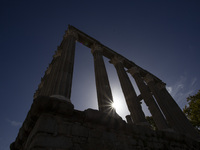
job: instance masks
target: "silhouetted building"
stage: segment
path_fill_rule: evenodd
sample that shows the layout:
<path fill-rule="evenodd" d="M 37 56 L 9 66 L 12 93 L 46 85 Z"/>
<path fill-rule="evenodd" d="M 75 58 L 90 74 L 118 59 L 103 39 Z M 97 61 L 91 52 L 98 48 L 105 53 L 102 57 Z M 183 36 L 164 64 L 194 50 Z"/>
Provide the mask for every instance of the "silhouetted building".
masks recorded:
<path fill-rule="evenodd" d="M 34 96 L 34 100 L 30 110 L 20 130 L 15 142 L 11 144 L 11 150 L 75 150 L 124 150 L 165 149 L 170 150 L 185 149 L 192 149 L 196 150 L 200 148 L 198 141 L 200 137 L 166 89 L 165 84 L 155 76 L 137 65 L 131 61 L 102 44 L 98 41 L 72 26 L 69 26 L 60 45 L 57 50 Z M 75 110 L 73 105 L 70 99 L 72 82 L 76 40 L 81 43 L 90 48 L 93 55 L 94 62 L 96 86 L 99 110 L 88 109 L 84 111 Z M 113 98 L 103 57 L 107 57 L 116 69 L 122 89 L 130 114 L 126 116 L 128 124 L 117 114 L 114 108 L 112 108 Z M 143 111 L 141 107 L 141 100 L 144 100 L 150 112 L 158 130 L 156 131 L 152 130 L 146 119 Z M 132 75 L 141 94 L 137 95 L 127 73 Z"/>

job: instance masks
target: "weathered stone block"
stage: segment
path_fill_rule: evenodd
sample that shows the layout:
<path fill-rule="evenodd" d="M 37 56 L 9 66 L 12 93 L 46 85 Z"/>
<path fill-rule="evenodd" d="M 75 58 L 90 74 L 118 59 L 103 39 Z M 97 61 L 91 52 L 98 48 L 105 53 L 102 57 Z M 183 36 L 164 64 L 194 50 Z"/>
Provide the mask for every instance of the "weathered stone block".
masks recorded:
<path fill-rule="evenodd" d="M 30 111 L 29 111 L 27 116 L 24 122 L 22 127 L 23 127 L 26 132 L 30 132 L 34 126 L 37 119 L 37 118 L 31 115 Z"/>
<path fill-rule="evenodd" d="M 67 116 L 72 115 L 74 110 L 74 107 L 72 103 L 67 101 L 52 97 L 42 96 L 39 97 L 35 99 L 34 98 L 34 103 L 32 105 L 31 110 L 31 114 L 34 115 L 38 115 L 43 112 L 45 112 L 58 113 L 63 114 Z"/>
<path fill-rule="evenodd" d="M 37 121 L 34 128 L 35 132 L 40 132 L 53 134 L 55 135 L 57 131 L 57 123 L 54 116 L 49 114 L 42 114 Z"/>
<path fill-rule="evenodd" d="M 94 115 L 90 113 L 94 110 L 89 111 L 90 118 L 85 112 L 78 111 L 78 116 L 75 112 L 71 116 L 58 113 L 47 112 L 39 114 L 37 121 L 33 126 L 30 133 L 24 130 L 24 125 L 20 131 L 18 137 L 15 142 L 11 146 L 11 150 L 20 150 L 24 149 L 29 150 L 89 150 L 134 150 L 162 150 L 160 149 L 173 150 L 177 149 L 186 150 L 192 149 L 195 150 L 199 150 L 200 144 L 187 136 L 176 135 L 179 133 L 168 132 L 166 131 L 159 131 L 159 132 L 150 130 L 144 127 L 140 127 L 138 126 L 125 124 L 123 128 L 116 128 L 115 124 L 117 121 L 113 123 L 112 121 L 108 120 L 103 120 L 108 117 L 105 117 L 102 121 L 102 113 L 99 114 L 99 111 L 94 111 L 96 114 Z M 31 119 L 27 117 L 26 121 L 29 123 L 25 124 L 29 126 Z M 28 117 L 32 117 L 29 112 Z"/>
<path fill-rule="evenodd" d="M 73 144 L 73 146 L 72 150 L 82 150 L 79 144 Z"/>
<path fill-rule="evenodd" d="M 28 133 L 23 129 L 25 128 L 20 128 L 19 134 L 18 137 L 20 140 L 25 141 L 28 137 Z"/>
<path fill-rule="evenodd" d="M 89 137 L 92 138 L 101 138 L 103 133 L 103 131 L 96 129 L 91 129 L 89 133 Z"/>
<path fill-rule="evenodd" d="M 90 122 L 96 123 L 97 124 L 102 125 L 108 128 L 115 129 L 122 128 L 124 126 L 125 122 L 121 119 L 114 118 L 105 113 L 104 113 L 100 111 L 91 109 L 88 109 L 84 111 L 85 113 L 85 121 Z"/>
<path fill-rule="evenodd" d="M 132 146 L 133 146 L 137 145 L 137 141 L 134 139 L 130 137 L 128 137 L 129 144 Z"/>
<path fill-rule="evenodd" d="M 74 143 L 79 144 L 83 144 L 87 142 L 88 137 L 83 137 L 76 136 L 72 137 L 73 144 Z"/>
<path fill-rule="evenodd" d="M 71 134 L 75 136 L 79 136 L 88 137 L 89 135 L 89 129 L 88 129 L 84 127 L 79 124 L 77 124 L 77 123 L 73 125 L 71 132 Z"/>
<path fill-rule="evenodd" d="M 116 134 L 108 132 L 104 132 L 102 138 L 100 138 L 106 141 L 112 142 L 116 141 Z"/>
<path fill-rule="evenodd" d="M 47 149 L 47 148 L 51 149 L 50 148 L 64 149 L 68 149 L 72 147 L 73 145 L 73 144 L 70 138 L 69 137 L 61 136 L 51 136 L 47 134 L 41 134 L 41 133 L 36 135 L 28 148 L 29 149 L 36 147 L 41 147 L 41 148 L 43 147 Z"/>
<path fill-rule="evenodd" d="M 138 140 L 137 142 L 137 146 L 138 145 L 142 147 L 144 147 L 144 142 L 142 140 Z"/>
<path fill-rule="evenodd" d="M 46 150 L 46 148 L 32 148 L 29 150 Z"/>
<path fill-rule="evenodd" d="M 67 150 L 65 149 L 61 148 L 63 149 L 59 148 L 48 148 L 50 149 L 44 148 L 32 148 L 29 150 Z M 74 149 L 73 148 L 73 150 L 74 150 Z"/>
<path fill-rule="evenodd" d="M 57 130 L 58 134 L 62 134 L 66 136 L 69 136 L 71 134 L 71 130 L 73 125 L 71 123 L 65 122 L 59 122 L 57 126 Z"/>

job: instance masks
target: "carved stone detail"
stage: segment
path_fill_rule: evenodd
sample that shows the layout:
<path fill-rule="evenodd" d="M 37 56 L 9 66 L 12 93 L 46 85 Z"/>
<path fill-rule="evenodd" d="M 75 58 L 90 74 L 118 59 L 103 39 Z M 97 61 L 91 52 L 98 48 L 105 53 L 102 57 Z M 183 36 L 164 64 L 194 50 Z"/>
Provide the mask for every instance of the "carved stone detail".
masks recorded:
<path fill-rule="evenodd" d="M 92 46 L 91 51 L 93 55 L 95 53 L 93 52 L 100 51 L 98 52 L 103 52 L 103 47 L 98 43 L 94 43 Z"/>
<path fill-rule="evenodd" d="M 63 37 L 64 38 L 65 38 L 70 35 L 76 38 L 77 41 L 78 39 L 78 33 L 74 30 L 71 29 L 71 30 L 68 29 Z"/>
<path fill-rule="evenodd" d="M 128 69 L 127 73 L 128 72 L 132 75 L 139 73 L 139 69 L 136 67 L 132 67 L 129 69 Z"/>
<path fill-rule="evenodd" d="M 119 64 L 117 63 L 122 63 L 123 65 L 124 59 L 125 58 L 115 55 L 109 62 L 113 64 L 114 65 Z"/>
<path fill-rule="evenodd" d="M 144 81 L 147 83 L 148 83 L 152 81 L 154 81 L 153 76 L 149 74 L 148 74 L 144 77 Z"/>

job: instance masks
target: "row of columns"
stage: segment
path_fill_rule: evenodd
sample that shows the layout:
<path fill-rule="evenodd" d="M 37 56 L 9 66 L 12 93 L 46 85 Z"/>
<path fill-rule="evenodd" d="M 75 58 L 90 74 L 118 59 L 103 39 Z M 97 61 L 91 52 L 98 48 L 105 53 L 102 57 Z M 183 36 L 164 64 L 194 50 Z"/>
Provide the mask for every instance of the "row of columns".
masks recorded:
<path fill-rule="evenodd" d="M 133 87 L 129 78 L 125 70 L 124 69 L 122 60 L 116 57 L 114 57 L 110 62 L 115 66 L 120 82 L 122 90 L 124 94 L 125 99 L 131 116 L 134 121 L 135 124 L 142 124 L 147 125 L 147 120 L 146 122 L 145 116 L 143 112 L 141 107 L 140 102 Z"/>
<path fill-rule="evenodd" d="M 149 110 L 158 129 L 161 130 L 166 130 L 170 131 L 174 130 L 183 133 L 185 133 L 198 139 L 199 135 L 192 126 L 179 107 L 163 85 L 163 83 L 156 83 L 153 78 L 149 73 L 144 77 L 140 76 L 140 71 L 135 65 L 131 68 L 127 70 L 132 76 L 135 80 L 136 83 L 140 91 L 141 95 Z M 123 62 L 123 58 L 118 56 L 114 56 L 110 61 L 115 67 L 116 71 L 118 75 L 121 86 L 128 108 L 130 112 L 130 116 L 127 117 L 128 122 L 131 122 L 131 118 L 133 120 L 134 124 L 148 126 L 148 124 L 146 120 L 140 104 L 140 101 L 124 68 Z M 112 101 L 112 95 L 105 66 L 103 59 L 103 48 L 97 44 L 93 44 L 92 51 L 94 58 L 95 76 L 99 109 L 106 112 L 110 109 Z"/>
<path fill-rule="evenodd" d="M 134 78 L 139 90 L 140 90 L 140 92 L 144 100 L 144 101 L 148 107 L 149 110 L 157 126 L 157 128 L 162 130 L 163 129 L 167 129 L 168 127 L 166 121 L 154 99 L 147 86 L 144 81 L 140 75 L 139 71 L 136 67 L 132 67 L 132 68 L 127 71 L 134 77 L 132 78 Z"/>
<path fill-rule="evenodd" d="M 187 134 L 193 137 L 194 138 L 199 139 L 200 137 L 200 136 L 198 133 L 186 117 L 183 113 L 182 111 L 169 93 L 166 89 L 165 84 L 161 82 L 156 83 L 152 77 L 153 76 L 147 75 L 146 80 L 148 86 L 152 92 L 152 93 L 155 97 L 157 102 L 159 105 L 165 116 L 167 121 L 171 128 L 178 132 Z"/>
<path fill-rule="evenodd" d="M 183 113 L 166 89 L 163 83 L 158 82 L 154 79 L 152 75 L 148 74 L 145 77 L 140 75 L 140 70 L 136 65 L 126 71 L 123 62 L 123 58 L 119 56 L 113 56 L 110 61 L 114 66 L 118 75 L 121 86 L 128 108 L 131 116 L 127 117 L 129 122 L 133 121 L 134 124 L 148 126 L 144 113 L 143 113 L 140 101 L 128 76 L 127 72 L 131 74 L 135 81 L 141 94 L 141 96 L 146 104 L 159 130 L 165 130 L 171 128 L 176 131 L 188 134 L 197 137 L 199 136 L 188 120 Z M 73 31 L 68 30 L 64 37 L 63 41 L 60 46 L 50 66 L 46 73 L 46 82 L 42 82 L 39 91 L 37 95 L 55 96 L 70 101 L 72 82 L 74 61 L 75 51 L 75 44 L 78 37 L 77 33 Z M 99 43 L 94 43 L 91 49 L 92 55 L 93 53 L 96 86 L 99 110 L 112 116 L 116 118 L 120 118 L 116 112 L 114 108 L 112 108 L 113 99 L 106 69 L 103 58 L 103 48 Z"/>

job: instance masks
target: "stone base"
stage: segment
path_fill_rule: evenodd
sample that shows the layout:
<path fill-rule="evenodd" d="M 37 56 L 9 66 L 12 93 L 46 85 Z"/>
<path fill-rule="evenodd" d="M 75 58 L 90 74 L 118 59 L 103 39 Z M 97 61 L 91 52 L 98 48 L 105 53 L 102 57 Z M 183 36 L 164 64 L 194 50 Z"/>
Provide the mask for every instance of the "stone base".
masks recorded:
<path fill-rule="evenodd" d="M 145 127 L 141 126 L 136 126 L 128 124 L 124 121 L 120 119 L 113 118 L 103 113 L 96 110 L 90 109 L 83 111 L 74 110 L 73 105 L 69 102 L 63 101 L 55 98 L 43 97 L 35 99 L 33 104 L 20 130 L 15 142 L 11 144 L 11 150 L 163 150 L 186 150 L 190 149 L 197 150 L 200 148 L 200 144 L 195 140 L 186 136 L 186 135 L 173 132 L 163 131 L 154 131 Z"/>

